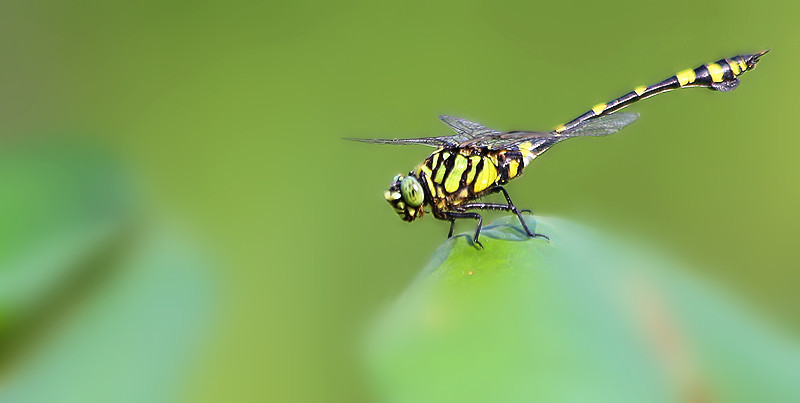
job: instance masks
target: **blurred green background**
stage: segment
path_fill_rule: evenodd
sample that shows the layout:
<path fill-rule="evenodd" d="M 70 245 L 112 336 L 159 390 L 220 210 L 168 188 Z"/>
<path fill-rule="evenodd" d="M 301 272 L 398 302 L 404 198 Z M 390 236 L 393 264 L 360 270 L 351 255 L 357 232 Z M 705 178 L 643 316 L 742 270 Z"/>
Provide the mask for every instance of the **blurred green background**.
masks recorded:
<path fill-rule="evenodd" d="M 81 167 L 84 151 L 111 161 L 88 171 L 122 170 L 118 178 L 97 178 L 100 193 L 123 182 L 134 207 L 116 200 L 118 232 L 138 231 L 140 244 L 166 235 L 163 263 L 184 255 L 169 242 L 192 245 L 183 262 L 188 278 L 174 277 L 169 289 L 192 292 L 184 311 L 166 324 L 190 319 L 195 348 L 180 361 L 187 363 L 169 385 L 169 397 L 187 401 L 355 401 L 371 399 L 355 355 L 365 323 L 407 286 L 446 235 L 447 225 L 429 217 L 410 225 L 400 222 L 381 197 L 394 174 L 408 171 L 431 151 L 423 147 L 391 148 L 344 142 L 341 137 L 404 137 L 448 134 L 436 115 L 455 114 L 503 130 L 547 130 L 602 102 L 685 69 L 738 54 L 773 49 L 732 94 L 693 89 L 666 94 L 628 108 L 643 115 L 637 123 L 610 138 L 569 141 L 544 155 L 508 188 L 518 206 L 658 242 L 664 250 L 704 268 L 700 274 L 731 289 L 785 332 L 800 336 L 797 230 L 800 226 L 796 118 L 800 48 L 796 18 L 800 3 L 736 1 L 647 3 L 637 2 L 333 2 L 112 3 L 95 1 L 4 2 L 0 16 L 0 141 L 14 158 L 45 164 L 62 157 Z M 21 195 L 16 205 L 32 209 L 28 212 L 6 211 L 3 240 L 14 240 L 42 208 L 59 217 L 65 195 L 78 189 L 42 186 L 35 206 Z M 11 174 L 2 193 L 13 196 L 25 181 Z M 45 169 L 40 175 L 66 185 L 86 178 L 80 172 L 62 181 Z M 21 337 L 3 337 L 3 351 L 16 350 Z M 24 248 L 8 244 L 3 248 L 9 257 Z M 16 360 L 5 362 L 2 374 L 13 373 Z M 164 290 L 164 306 L 174 306 L 171 293 Z M 173 332 L 157 320 L 152 331 Z M 52 229 L 43 223 L 39 233 L 49 235 Z M 167 284 L 156 276 L 151 284 Z M 67 295 L 96 292 L 93 288 Z"/>

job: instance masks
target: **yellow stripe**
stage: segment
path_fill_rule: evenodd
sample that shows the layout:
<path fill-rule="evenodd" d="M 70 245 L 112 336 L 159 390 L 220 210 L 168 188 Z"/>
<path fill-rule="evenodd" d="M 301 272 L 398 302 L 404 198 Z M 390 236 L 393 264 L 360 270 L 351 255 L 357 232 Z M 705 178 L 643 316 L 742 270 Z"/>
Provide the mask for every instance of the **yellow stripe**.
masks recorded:
<path fill-rule="evenodd" d="M 468 165 L 468 159 L 461 155 L 456 155 L 452 169 L 448 172 L 446 180 L 444 184 L 445 189 L 448 193 L 452 193 L 459 189 L 461 177 Z"/>
<path fill-rule="evenodd" d="M 425 174 L 429 179 L 433 171 L 424 164 L 424 163 L 419 165 L 417 171 L 417 175 L 420 175 L 421 173 L 425 173 Z"/>
<path fill-rule="evenodd" d="M 720 65 L 716 63 L 711 63 L 706 66 L 708 70 L 713 82 L 722 82 L 723 80 L 724 71 Z"/>
<path fill-rule="evenodd" d="M 595 114 L 595 115 L 599 115 L 606 109 L 607 105 L 608 104 L 602 103 L 593 107 L 592 110 Z"/>
<path fill-rule="evenodd" d="M 432 166 L 431 164 L 432 169 L 435 169 L 437 167 L 440 154 L 440 153 L 436 152 L 438 153 L 434 153 L 432 160 Z"/>
<path fill-rule="evenodd" d="M 436 171 L 435 174 L 435 178 L 434 176 L 433 181 L 439 184 L 443 183 L 445 173 L 447 171 L 443 161 L 442 163 Z"/>
<path fill-rule="evenodd" d="M 562 131 L 566 130 L 566 126 L 562 124 L 563 125 L 558 126 L 555 130 L 557 133 L 564 132 Z"/>
<path fill-rule="evenodd" d="M 694 71 L 690 69 L 688 69 L 680 72 L 676 74 L 676 76 L 681 86 L 685 86 L 686 85 L 694 82 L 696 78 L 696 75 Z"/>
<path fill-rule="evenodd" d="M 644 86 L 641 86 L 634 88 L 634 92 L 639 96 L 640 96 L 646 91 L 646 87 Z"/>
<path fill-rule="evenodd" d="M 436 193 L 434 184 L 432 180 L 432 173 L 431 169 L 424 165 L 423 164 L 420 168 L 420 172 L 425 174 L 426 182 L 431 195 L 435 195 L 435 193 Z M 418 175 L 420 174 L 419 172 Z"/>
<path fill-rule="evenodd" d="M 496 168 L 488 159 L 484 159 L 483 169 L 477 174 L 477 177 L 473 188 L 475 193 L 481 192 L 489 187 L 494 184 L 497 178 L 497 172 Z"/>
<path fill-rule="evenodd" d="M 480 156 L 473 156 L 469 158 L 471 162 L 471 167 L 467 174 L 466 183 L 468 185 L 472 183 L 474 179 L 476 172 L 478 163 L 480 162 L 481 158 Z"/>
<path fill-rule="evenodd" d="M 744 60 L 741 59 L 736 61 L 738 62 L 741 72 L 745 72 L 747 69 L 748 68 L 747 65 L 744 61 Z"/>
<path fill-rule="evenodd" d="M 519 164 L 519 160 L 513 160 L 508 163 L 508 178 L 511 179 L 517 176 Z"/>
<path fill-rule="evenodd" d="M 734 76 L 734 77 L 738 76 L 741 72 L 739 65 L 736 61 L 730 60 L 727 61 L 727 62 L 731 69 Z"/>

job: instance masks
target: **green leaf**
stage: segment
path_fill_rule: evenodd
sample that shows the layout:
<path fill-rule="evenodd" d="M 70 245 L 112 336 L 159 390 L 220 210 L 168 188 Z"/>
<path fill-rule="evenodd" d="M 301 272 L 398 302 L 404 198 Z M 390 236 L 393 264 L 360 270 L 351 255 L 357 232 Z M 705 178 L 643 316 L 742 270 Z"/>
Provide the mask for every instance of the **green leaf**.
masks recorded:
<path fill-rule="evenodd" d="M 515 217 L 506 219 L 486 228 L 481 237 L 485 250 L 476 249 L 465 235 L 450 239 L 437 250 L 430 263 L 402 296 L 378 320 L 369 336 L 367 360 L 375 387 L 382 400 L 391 402 L 494 401 L 598 402 L 749 401 L 791 401 L 800 395 L 800 352 L 780 334 L 775 333 L 724 292 L 690 275 L 684 267 L 638 245 L 614 240 L 564 220 L 527 218 L 530 227 L 551 237 L 551 241 L 524 238 Z"/>
<path fill-rule="evenodd" d="M 131 231 L 139 205 L 133 187 L 119 162 L 102 150 L 80 142 L 39 140 L 5 145 L 0 152 L 0 228 L 0 336 L 10 328 L 16 326 L 63 304 L 59 299 L 88 283 L 121 251 Z"/>
<path fill-rule="evenodd" d="M 141 206 L 141 197 L 122 164 L 113 154 L 83 142 L 51 141 L 6 145 L 0 153 L 0 248 L 0 402 L 148 402 L 173 400 L 186 385 L 182 374 L 188 373 L 213 317 L 216 297 L 206 254 L 187 240 L 190 235 L 162 215 Z"/>

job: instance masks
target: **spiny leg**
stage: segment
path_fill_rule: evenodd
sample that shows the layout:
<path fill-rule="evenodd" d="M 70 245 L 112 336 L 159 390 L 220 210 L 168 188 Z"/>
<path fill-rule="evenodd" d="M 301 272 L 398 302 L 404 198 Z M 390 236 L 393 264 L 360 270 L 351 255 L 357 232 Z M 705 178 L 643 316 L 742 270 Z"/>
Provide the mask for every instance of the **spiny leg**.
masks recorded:
<path fill-rule="evenodd" d="M 500 186 L 496 186 L 492 189 L 492 193 L 495 193 L 499 191 L 503 193 L 506 199 L 509 206 L 511 207 L 515 207 L 507 191 L 504 187 Z M 529 209 L 522 209 L 524 210 L 519 210 L 519 213 L 524 213 L 526 212 L 532 214 L 532 211 Z"/>
<path fill-rule="evenodd" d="M 525 222 L 521 216 L 521 212 L 515 207 L 502 204 L 492 203 L 468 203 L 460 206 L 463 210 L 473 209 L 492 210 L 511 211 L 515 213 L 520 221 L 526 233 L 530 237 L 540 237 L 550 241 L 550 239 L 547 235 L 534 233 L 535 232 L 530 231 Z"/>
<path fill-rule="evenodd" d="M 451 227 L 450 234 L 452 237 L 453 226 L 455 219 L 460 218 L 470 218 L 478 220 L 477 228 L 473 238 L 473 242 L 481 248 L 483 248 L 482 243 L 478 240 L 479 236 L 482 226 L 482 217 L 480 214 L 472 212 L 445 212 L 444 214 L 447 220 L 451 220 Z"/>
<path fill-rule="evenodd" d="M 489 194 L 493 193 L 502 192 L 507 200 L 508 205 L 505 205 L 493 203 L 470 203 L 460 206 L 464 209 L 489 209 L 511 211 L 517 216 L 524 230 L 529 237 L 542 237 L 549 241 L 549 237 L 543 234 L 538 234 L 529 230 L 527 225 L 522 216 L 522 212 L 530 212 L 530 210 L 519 210 L 513 203 L 507 191 L 501 186 L 496 186 L 490 189 Z"/>

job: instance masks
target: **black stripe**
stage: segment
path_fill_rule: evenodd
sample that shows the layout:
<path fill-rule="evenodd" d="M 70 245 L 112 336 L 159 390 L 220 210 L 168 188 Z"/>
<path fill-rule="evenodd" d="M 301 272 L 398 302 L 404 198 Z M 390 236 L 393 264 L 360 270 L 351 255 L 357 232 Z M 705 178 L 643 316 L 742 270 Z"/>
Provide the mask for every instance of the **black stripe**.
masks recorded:
<path fill-rule="evenodd" d="M 442 187 L 444 184 L 447 180 L 448 177 L 451 172 L 454 165 L 455 158 L 458 153 L 458 149 L 451 151 L 449 157 L 442 164 L 443 169 L 445 169 L 444 174 L 442 178 Z"/>
<path fill-rule="evenodd" d="M 695 82 L 696 85 L 709 85 L 712 83 L 712 79 L 706 65 L 702 65 L 694 69 L 695 77 L 696 75 Z"/>
<path fill-rule="evenodd" d="M 671 77 L 653 85 L 649 86 L 645 91 L 640 97 L 640 99 L 644 99 L 667 91 L 675 89 L 680 88 L 680 84 L 676 76 Z"/>
<path fill-rule="evenodd" d="M 425 203 L 433 203 L 435 196 L 430 193 L 429 187 L 428 180 L 433 180 L 433 178 L 428 178 L 424 172 L 421 172 L 418 179 L 421 183 L 425 197 Z M 436 185 L 434 182 L 434 187 Z"/>
<path fill-rule="evenodd" d="M 439 152 L 439 156 L 437 165 L 432 171 L 432 175 L 431 180 L 436 184 L 435 178 L 438 176 L 438 173 L 440 169 L 447 169 L 444 165 L 444 158 L 443 154 L 444 150 Z M 446 172 L 445 170 L 443 177 L 443 182 L 446 177 Z"/>
<path fill-rule="evenodd" d="M 611 113 L 626 106 L 630 103 L 635 102 L 639 96 L 634 92 L 636 91 L 631 91 L 621 97 L 611 101 L 608 103 L 606 108 L 605 113 Z"/>
<path fill-rule="evenodd" d="M 480 174 L 483 169 L 484 164 L 484 160 L 487 158 L 482 156 L 476 168 L 475 179 Z M 475 193 L 476 194 L 474 187 L 477 182 L 477 180 L 473 179 L 473 182 L 472 182 L 470 187 L 469 188 L 474 196 Z"/>
<path fill-rule="evenodd" d="M 734 79 L 735 77 L 727 60 L 726 59 L 722 59 L 716 62 L 723 70 L 723 81 L 729 81 Z"/>
<path fill-rule="evenodd" d="M 473 160 L 468 157 L 466 157 L 468 162 L 467 167 L 462 173 L 462 175 L 459 182 L 459 189 L 456 191 L 460 191 L 462 189 L 466 186 L 467 186 L 466 179 L 472 167 L 472 161 Z"/>

